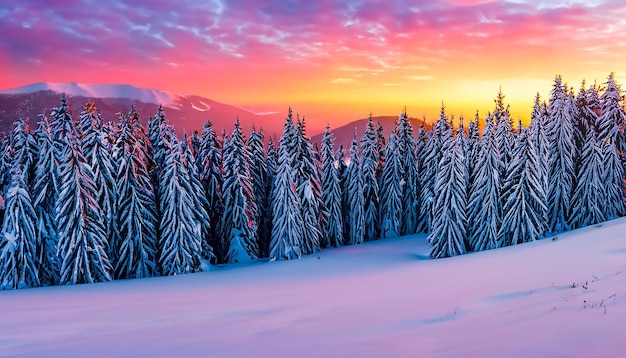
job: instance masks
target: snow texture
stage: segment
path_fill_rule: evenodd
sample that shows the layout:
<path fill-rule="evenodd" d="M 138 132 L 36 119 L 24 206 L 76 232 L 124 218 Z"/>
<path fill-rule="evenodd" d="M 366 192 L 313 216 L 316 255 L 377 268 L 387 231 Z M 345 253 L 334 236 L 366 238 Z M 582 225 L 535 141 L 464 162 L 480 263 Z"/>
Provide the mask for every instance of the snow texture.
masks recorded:
<path fill-rule="evenodd" d="M 248 356 L 297 357 L 493 357 L 587 357 L 622 356 L 626 350 L 623 334 L 623 321 L 626 316 L 626 265 L 624 261 L 626 218 L 531 243 L 441 260 L 428 260 L 429 248 L 423 235 L 392 239 L 327 250 L 296 261 L 227 266 L 196 274 L 94 284 L 0 292 L 0 356 L 195 356 L 238 357 Z"/>

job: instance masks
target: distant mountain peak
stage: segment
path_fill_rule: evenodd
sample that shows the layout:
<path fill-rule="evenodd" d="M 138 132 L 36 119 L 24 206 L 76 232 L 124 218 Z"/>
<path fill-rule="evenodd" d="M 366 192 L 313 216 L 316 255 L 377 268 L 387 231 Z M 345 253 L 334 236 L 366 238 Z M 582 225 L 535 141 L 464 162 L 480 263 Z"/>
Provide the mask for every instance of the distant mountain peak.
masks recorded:
<path fill-rule="evenodd" d="M 236 119 L 239 118 L 242 128 L 247 131 L 254 125 L 258 128 L 263 128 L 267 135 L 280 135 L 284 119 L 282 113 L 275 111 L 257 112 L 243 107 L 230 105 L 197 95 L 181 95 L 161 90 L 141 88 L 127 84 L 88 84 L 72 82 L 66 83 L 40 82 L 6 90 L 0 90 L 0 132 L 7 132 L 17 118 L 27 118 L 36 119 L 42 113 L 47 114 L 57 105 L 62 92 L 70 98 L 70 104 L 75 113 L 80 113 L 82 106 L 88 101 L 93 101 L 106 121 L 116 121 L 119 117 L 119 113 L 126 113 L 134 105 L 144 122 L 157 112 L 159 104 L 165 106 L 167 119 L 179 133 L 197 130 L 201 131 L 204 123 L 208 120 L 213 121 L 215 131 L 231 131 Z"/>
<path fill-rule="evenodd" d="M 65 93 L 71 96 L 77 96 L 99 98 L 124 98 L 149 103 L 161 104 L 167 106 L 174 104 L 180 96 L 175 94 L 160 90 L 140 88 L 129 84 L 89 84 L 73 82 L 63 83 L 43 82 L 39 82 L 19 87 L 0 91 L 0 94 L 26 94 L 41 91 L 50 90 L 57 93 Z"/>

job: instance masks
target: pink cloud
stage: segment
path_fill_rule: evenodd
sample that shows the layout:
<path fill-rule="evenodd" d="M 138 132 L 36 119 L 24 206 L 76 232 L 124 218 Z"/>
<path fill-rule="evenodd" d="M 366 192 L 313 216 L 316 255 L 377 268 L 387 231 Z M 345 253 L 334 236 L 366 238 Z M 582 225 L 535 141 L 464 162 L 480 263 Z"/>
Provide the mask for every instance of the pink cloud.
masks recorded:
<path fill-rule="evenodd" d="M 197 79 L 198 71 L 210 71 L 216 83 L 228 85 L 227 77 L 243 73 L 263 76 L 299 73 L 305 77 L 316 68 L 359 69 L 354 75 L 378 75 L 416 66 L 428 67 L 431 72 L 450 68 L 450 73 L 464 69 L 491 68 L 484 76 L 501 76 L 508 68 L 507 62 L 519 62 L 521 58 L 533 65 L 544 63 L 546 54 L 550 54 L 552 60 L 570 60 L 576 55 L 584 61 L 605 50 L 623 60 L 626 49 L 626 13 L 618 1 L 599 1 L 594 8 L 573 0 L 569 6 L 554 6 L 555 2 L 498 2 L 478 0 L 419 1 L 298 1 L 224 0 L 179 2 L 169 1 L 148 1 L 128 3 L 120 0 L 96 4 L 78 0 L 40 2 L 29 0 L 0 6 L 1 60 L 25 81 L 47 80 L 33 77 L 58 72 L 83 74 L 115 70 L 119 78 L 110 77 L 110 81 L 119 81 L 130 74 L 146 79 L 161 69 L 169 80 L 187 74 L 180 80 L 190 83 Z M 334 74 L 323 82 L 346 76 Z M 24 83 L 0 84 L 3 88 Z M 412 76 L 433 76 L 420 73 Z M 275 81 L 274 76 L 264 82 Z"/>

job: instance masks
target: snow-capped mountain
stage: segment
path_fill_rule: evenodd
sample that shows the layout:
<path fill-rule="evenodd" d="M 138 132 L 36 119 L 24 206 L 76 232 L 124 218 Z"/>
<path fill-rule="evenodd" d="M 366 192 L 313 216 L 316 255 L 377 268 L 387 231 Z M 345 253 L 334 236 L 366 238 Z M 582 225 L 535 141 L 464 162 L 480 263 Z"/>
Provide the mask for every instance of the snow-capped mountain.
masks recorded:
<path fill-rule="evenodd" d="M 76 96 L 98 98 L 124 98 L 149 103 L 161 104 L 168 106 L 175 103 L 180 96 L 160 90 L 139 88 L 128 84 L 86 84 L 73 82 L 69 83 L 59 83 L 40 82 L 2 91 L 0 91 L 0 94 L 26 94 L 41 91 L 52 91 L 56 93 L 64 93 L 69 96 Z"/>
<path fill-rule="evenodd" d="M 149 117 L 155 114 L 160 104 L 164 106 L 166 116 L 180 134 L 184 132 L 191 134 L 195 129 L 200 131 L 207 119 L 212 121 L 217 132 L 231 132 L 235 121 L 238 117 L 246 135 L 254 125 L 258 129 L 262 128 L 267 136 L 279 137 L 282 131 L 282 126 L 287 113 L 287 106 L 283 109 L 278 107 L 276 111 L 256 112 L 240 106 L 229 105 L 196 95 L 183 95 L 156 89 L 145 89 L 126 84 L 99 84 L 38 82 L 20 87 L 0 91 L 0 132 L 6 133 L 11 127 L 13 122 L 19 118 L 31 118 L 30 123 L 34 126 L 39 114 L 49 114 L 51 109 L 59 105 L 61 93 L 65 93 L 74 115 L 78 115 L 87 101 L 93 101 L 106 121 L 116 121 L 121 113 L 128 112 L 132 105 L 136 107 L 142 120 L 145 124 Z M 367 123 L 367 118 L 354 121 L 345 125 L 331 128 L 335 137 L 335 149 L 342 145 L 347 149 L 351 144 L 355 127 L 359 140 Z M 374 117 L 374 123 L 380 122 L 387 137 L 397 121 L 397 115 Z M 314 142 L 321 143 L 322 133 L 310 133 Z M 416 130 L 422 120 L 410 119 Z"/>
<path fill-rule="evenodd" d="M 126 84 L 103 84 L 57 83 L 40 82 L 16 88 L 0 91 L 0 131 L 7 132 L 17 118 L 29 118 L 32 126 L 40 114 L 49 114 L 52 108 L 58 106 L 61 94 L 65 92 L 73 114 L 78 115 L 86 102 L 93 101 L 106 121 L 116 121 L 121 113 L 128 112 L 132 105 L 136 107 L 142 121 L 147 122 L 148 118 L 156 113 L 159 105 L 163 105 L 167 118 L 179 133 L 185 132 L 189 134 L 196 130 L 201 131 L 203 125 L 208 119 L 213 122 L 215 131 L 225 130 L 228 134 L 232 129 L 235 121 L 238 117 L 243 128 L 247 132 L 254 126 L 258 129 L 262 128 L 267 135 L 280 135 L 286 112 L 275 111 L 259 113 L 237 106 L 233 106 L 195 95 L 181 95 L 155 89 L 145 89 Z"/>

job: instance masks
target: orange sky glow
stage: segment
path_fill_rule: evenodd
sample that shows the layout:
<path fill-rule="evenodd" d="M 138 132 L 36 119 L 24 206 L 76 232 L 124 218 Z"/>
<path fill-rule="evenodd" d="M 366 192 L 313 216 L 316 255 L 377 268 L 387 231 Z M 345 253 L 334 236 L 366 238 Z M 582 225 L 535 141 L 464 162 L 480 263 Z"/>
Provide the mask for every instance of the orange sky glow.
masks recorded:
<path fill-rule="evenodd" d="M 448 113 L 472 119 L 477 108 L 483 117 L 493 107 L 493 100 L 501 85 L 514 118 L 528 118 L 536 91 L 546 98 L 555 75 L 559 74 L 577 91 L 582 80 L 603 82 L 613 70 L 619 83 L 626 84 L 626 5 L 617 0 L 534 0 L 361 1 L 235 0 L 135 2 L 116 0 L 100 3 L 87 0 L 29 1 L 0 3 L 0 90 L 38 82 L 124 83 L 185 94 L 198 94 L 221 102 L 263 111 L 285 111 L 289 105 L 306 117 L 313 128 L 320 128 L 327 122 L 335 126 L 369 115 L 397 115 L 405 105 L 410 116 L 435 119 L 444 100 Z"/>

